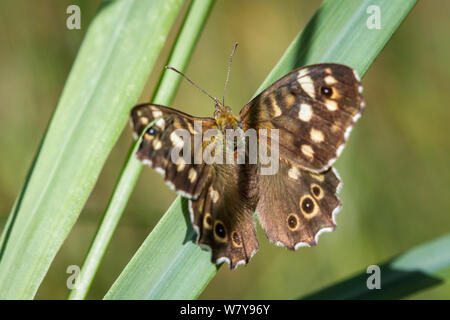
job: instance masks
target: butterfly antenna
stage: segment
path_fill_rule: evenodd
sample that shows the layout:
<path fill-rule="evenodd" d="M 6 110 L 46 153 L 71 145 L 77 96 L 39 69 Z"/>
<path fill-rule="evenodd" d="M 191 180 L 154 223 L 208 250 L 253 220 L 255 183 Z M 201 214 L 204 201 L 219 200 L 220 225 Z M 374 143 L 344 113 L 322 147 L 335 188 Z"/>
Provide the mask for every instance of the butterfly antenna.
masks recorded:
<path fill-rule="evenodd" d="M 210 98 L 217 104 L 219 104 L 220 103 L 217 98 L 215 98 L 213 97 L 200 87 L 196 84 L 184 74 L 175 68 L 170 66 L 165 66 L 165 68 L 173 71 L 181 75 L 182 76 L 195 87 L 205 94 Z"/>
<path fill-rule="evenodd" d="M 230 56 L 228 67 L 227 77 L 226 78 L 223 95 L 222 103 L 225 107 L 225 101 L 224 103 L 225 95 L 229 79 L 229 77 L 231 70 L 232 59 L 235 52 L 237 48 L 238 44 L 238 42 L 235 42 L 232 52 Z"/>

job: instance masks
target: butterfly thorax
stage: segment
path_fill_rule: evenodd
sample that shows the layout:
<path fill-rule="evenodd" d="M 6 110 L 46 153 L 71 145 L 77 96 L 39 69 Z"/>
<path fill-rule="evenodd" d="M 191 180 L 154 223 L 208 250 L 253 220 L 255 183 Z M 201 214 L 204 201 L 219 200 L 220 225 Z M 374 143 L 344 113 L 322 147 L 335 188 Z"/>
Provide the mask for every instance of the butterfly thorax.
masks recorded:
<path fill-rule="evenodd" d="M 224 106 L 220 103 L 216 103 L 216 109 L 214 115 L 219 131 L 220 130 L 225 134 L 226 130 L 229 129 L 237 130 L 237 129 L 241 128 L 240 123 L 237 116 L 235 116 L 232 112 L 231 108 L 227 106 Z"/>

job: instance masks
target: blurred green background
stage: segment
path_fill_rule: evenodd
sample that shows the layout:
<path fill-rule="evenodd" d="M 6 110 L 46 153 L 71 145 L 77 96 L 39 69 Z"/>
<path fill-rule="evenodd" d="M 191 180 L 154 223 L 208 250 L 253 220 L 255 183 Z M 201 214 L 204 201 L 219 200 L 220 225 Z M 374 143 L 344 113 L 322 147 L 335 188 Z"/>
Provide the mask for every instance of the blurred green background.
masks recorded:
<path fill-rule="evenodd" d="M 419 2 L 363 78 L 367 107 L 336 166 L 345 184 L 341 196 L 344 206 L 337 218 L 338 227 L 334 233 L 322 235 L 317 247 L 291 252 L 270 244 L 259 227 L 260 249 L 249 265 L 230 272 L 226 266 L 222 268 L 200 297 L 206 299 L 290 299 L 299 297 L 339 281 L 423 242 L 433 239 L 450 231 L 450 96 L 448 90 L 450 75 L 450 44 L 445 36 L 450 27 L 450 2 L 443 0 Z M 38 3 L 24 0 L 0 1 L 0 98 L 0 148 L 2 156 L 0 170 L 0 229 L 4 226 L 59 97 L 86 30 L 101 1 L 66 1 L 42 0 Z M 228 58 L 234 42 L 239 41 L 226 100 L 236 114 L 249 99 L 296 35 L 306 24 L 319 5 L 320 1 L 283 0 L 257 0 L 231 1 L 217 0 L 186 74 L 213 95 L 221 96 Z M 146 166 L 95 279 L 88 298 L 101 298 L 176 196 L 164 183 L 160 175 Z M 41 299 L 65 299 L 68 295 L 66 269 L 68 265 L 81 265 L 118 176 L 132 139 L 130 128 L 126 127 L 104 168 L 97 184 L 77 223 L 58 254 L 37 295 Z M 211 116 L 214 110 L 211 101 L 184 81 L 172 106 L 199 116 Z M 179 19 L 141 97 L 140 102 L 147 101 L 161 72 L 181 19 Z M 71 4 L 79 4 L 83 20 L 81 30 L 67 30 L 66 25 L 66 7 Z M 415 294 L 411 298 L 450 299 L 450 283 Z"/>

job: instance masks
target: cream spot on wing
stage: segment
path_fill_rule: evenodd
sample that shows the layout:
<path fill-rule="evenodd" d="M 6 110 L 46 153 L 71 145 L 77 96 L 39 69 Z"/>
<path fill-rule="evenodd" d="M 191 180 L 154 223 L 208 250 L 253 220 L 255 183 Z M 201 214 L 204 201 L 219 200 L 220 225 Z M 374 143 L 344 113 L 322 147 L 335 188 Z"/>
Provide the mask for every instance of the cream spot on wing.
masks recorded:
<path fill-rule="evenodd" d="M 156 138 L 157 139 L 153 140 L 152 145 L 155 150 L 159 150 L 162 146 L 162 144 L 160 140 Z"/>
<path fill-rule="evenodd" d="M 312 98 L 314 99 L 315 97 L 315 88 L 314 83 L 310 76 L 305 76 L 298 79 L 298 82 L 303 90 Z"/>
<path fill-rule="evenodd" d="M 299 178 L 300 174 L 300 172 L 297 167 L 291 167 L 288 172 L 288 176 L 293 179 L 296 180 Z"/>
<path fill-rule="evenodd" d="M 335 124 L 333 124 L 331 128 L 331 131 L 334 133 L 336 133 L 340 131 L 341 129 L 339 125 Z"/>
<path fill-rule="evenodd" d="M 152 115 L 155 118 L 161 117 L 163 114 L 159 109 L 153 108 Z"/>
<path fill-rule="evenodd" d="M 179 148 L 183 147 L 184 143 L 183 139 L 175 132 L 172 132 L 170 136 L 170 138 L 174 146 Z"/>
<path fill-rule="evenodd" d="M 335 84 L 336 82 L 337 84 L 337 81 L 333 76 L 329 75 L 330 76 L 326 76 L 324 80 L 327 85 L 331 85 L 330 86 Z"/>
<path fill-rule="evenodd" d="M 148 125 L 149 121 L 149 119 L 145 117 L 141 117 L 139 121 L 141 122 L 141 124 L 145 126 Z"/>
<path fill-rule="evenodd" d="M 155 137 L 154 136 L 147 133 L 144 134 L 144 139 L 147 140 L 151 140 Z"/>
<path fill-rule="evenodd" d="M 282 113 L 280 107 L 279 107 L 275 98 L 275 97 L 272 96 L 271 98 L 272 102 L 272 111 L 273 117 L 279 117 Z"/>
<path fill-rule="evenodd" d="M 323 71 L 327 74 L 331 74 L 332 72 L 331 68 L 327 68 Z"/>
<path fill-rule="evenodd" d="M 310 136 L 313 142 L 320 143 L 324 141 L 324 135 L 322 131 L 317 129 L 312 128 L 310 131 Z"/>
<path fill-rule="evenodd" d="M 309 73 L 309 69 L 307 68 L 303 68 L 305 69 L 301 69 L 298 75 L 298 78 L 302 78 L 303 77 Z"/>
<path fill-rule="evenodd" d="M 312 115 L 313 114 L 311 105 L 303 103 L 300 106 L 300 108 L 298 116 L 300 120 L 307 122 L 311 119 Z"/>
<path fill-rule="evenodd" d="M 336 101 L 332 100 L 326 100 L 325 102 L 326 106 L 329 111 L 336 111 L 338 109 L 338 105 Z"/>
<path fill-rule="evenodd" d="M 210 190 L 210 196 L 213 202 L 213 203 L 217 203 L 217 202 L 219 199 L 219 195 L 218 191 L 215 190 L 215 189 L 211 187 Z"/>
<path fill-rule="evenodd" d="M 192 183 L 196 180 L 197 176 L 197 173 L 195 169 L 193 168 L 191 168 L 188 173 L 188 178 L 191 183 Z"/>
<path fill-rule="evenodd" d="M 155 126 L 160 127 L 158 128 L 164 129 L 165 127 L 165 122 L 163 118 L 161 118 L 155 122 Z"/>
<path fill-rule="evenodd" d="M 186 163 L 184 159 L 181 156 L 179 159 L 178 157 L 177 164 L 177 172 L 181 172 L 186 167 Z"/>
<path fill-rule="evenodd" d="M 301 150 L 303 154 L 309 158 L 313 158 L 314 154 L 314 152 L 311 146 L 305 144 L 301 146 Z"/>
<path fill-rule="evenodd" d="M 312 177 L 317 180 L 321 182 L 323 182 L 325 177 L 323 174 L 320 174 L 310 173 L 311 177 Z"/>
<path fill-rule="evenodd" d="M 188 120 L 187 123 L 188 129 L 191 134 L 195 134 L 196 133 L 192 125 Z"/>
<path fill-rule="evenodd" d="M 287 93 L 285 99 L 286 108 L 288 108 L 292 107 L 295 103 L 295 98 L 293 94 L 289 93 Z"/>

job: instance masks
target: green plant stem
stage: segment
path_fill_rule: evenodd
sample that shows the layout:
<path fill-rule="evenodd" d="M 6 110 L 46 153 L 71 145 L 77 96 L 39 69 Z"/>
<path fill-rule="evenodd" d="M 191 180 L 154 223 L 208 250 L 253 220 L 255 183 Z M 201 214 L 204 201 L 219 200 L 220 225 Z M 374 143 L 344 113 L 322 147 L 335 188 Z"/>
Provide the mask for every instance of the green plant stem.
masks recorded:
<path fill-rule="evenodd" d="M 121 174 L 103 218 L 86 258 L 77 281 L 76 288 L 71 291 L 69 299 L 83 299 L 85 298 L 113 234 L 122 215 L 126 205 L 131 195 L 135 185 L 142 170 L 142 163 L 135 158 L 135 153 L 139 144 L 139 140 L 131 148 Z M 211 0 L 195 0 L 191 3 L 168 60 L 168 64 L 176 67 L 183 72 L 186 69 L 194 49 L 206 22 L 214 2 Z M 154 103 L 168 105 L 171 103 L 180 84 L 181 77 L 170 70 L 166 70 L 163 74 L 151 101 Z"/>
<path fill-rule="evenodd" d="M 178 197 L 171 206 L 122 272 L 108 292 L 104 299 L 195 299 L 216 273 L 218 268 L 210 262 L 210 253 L 202 250 L 194 244 L 195 234 L 190 223 L 187 207 L 187 201 Z M 255 94 L 256 95 L 273 82 L 296 67 L 319 62 L 338 62 L 352 66 L 362 75 L 415 4 L 416 0 L 395 1 L 387 0 L 377 1 L 382 17 L 382 28 L 378 30 L 368 29 L 366 23 L 369 16 L 366 11 L 369 6 L 373 4 L 373 0 L 326 0 L 302 32 L 295 38 L 278 63 L 265 80 Z"/>

